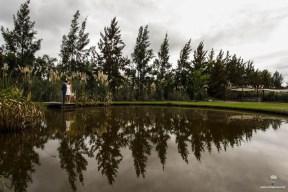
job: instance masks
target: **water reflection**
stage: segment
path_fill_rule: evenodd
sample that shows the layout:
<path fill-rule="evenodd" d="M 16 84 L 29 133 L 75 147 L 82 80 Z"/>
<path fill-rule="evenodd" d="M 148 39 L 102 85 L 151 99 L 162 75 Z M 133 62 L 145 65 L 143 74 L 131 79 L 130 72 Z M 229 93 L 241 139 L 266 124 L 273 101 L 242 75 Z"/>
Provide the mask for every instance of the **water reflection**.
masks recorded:
<path fill-rule="evenodd" d="M 116 179 L 123 156 L 122 150 L 127 149 L 131 150 L 136 176 L 145 178 L 147 161 L 153 151 L 157 152 L 163 171 L 167 159 L 168 141 L 174 142 L 177 147 L 178 152 L 184 161 L 188 164 L 190 159 L 194 157 L 201 162 L 201 155 L 206 151 L 211 152 L 214 146 L 219 152 L 227 149 L 239 146 L 244 142 L 249 141 L 257 130 L 265 130 L 271 126 L 275 129 L 279 128 L 281 124 L 281 120 L 255 114 L 244 114 L 231 112 L 169 108 L 128 107 L 124 108 L 112 107 L 114 108 L 103 108 L 63 112 L 48 111 L 46 114 L 47 124 L 46 128 L 37 129 L 22 133 L 10 135 L 2 135 L 0 139 L 0 176 L 2 176 L 10 181 L 8 187 L 17 191 L 26 191 L 29 184 L 33 182 L 32 177 L 36 166 L 40 166 L 38 150 L 45 150 L 45 144 L 51 140 L 55 140 L 59 142 L 57 149 L 60 166 L 67 174 L 70 185 L 73 190 L 77 190 L 77 182 L 84 184 L 84 175 L 88 165 L 88 160 L 92 159 L 97 162 L 97 169 L 102 175 L 106 176 L 109 183 L 112 184 Z"/>
<path fill-rule="evenodd" d="M 5 134 L 0 136 L 0 144 L 1 148 L 0 153 L 0 172 L 2 187 L 6 191 L 15 189 L 15 191 L 26 191 L 28 183 L 32 182 L 32 174 L 34 173 L 36 165 L 40 165 L 38 153 L 35 150 L 35 148 L 43 149 L 44 145 L 47 141 L 49 137 L 45 129 L 37 129 L 32 132 L 28 131 L 27 132 L 19 133 L 8 135 Z"/>

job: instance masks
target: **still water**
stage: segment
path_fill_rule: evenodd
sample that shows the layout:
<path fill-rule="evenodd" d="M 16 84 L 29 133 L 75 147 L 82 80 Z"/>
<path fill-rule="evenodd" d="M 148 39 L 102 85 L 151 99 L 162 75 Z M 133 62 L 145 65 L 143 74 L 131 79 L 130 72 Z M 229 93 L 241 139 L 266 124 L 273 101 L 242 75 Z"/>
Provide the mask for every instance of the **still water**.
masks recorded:
<path fill-rule="evenodd" d="M 151 191 L 163 192 L 176 191 L 198 191 L 217 191 L 226 192 L 263 191 L 260 186 L 271 184 L 270 176 L 275 174 L 278 178 L 275 185 L 288 185 L 288 122 L 285 118 L 256 114 L 226 111 L 156 107 L 109 107 L 70 111 L 46 111 L 46 121 L 41 128 L 26 131 L 22 133 L 0 135 L 0 191 L 64 192 L 69 191 L 117 191 L 121 192 L 136 191 L 146 192 Z"/>

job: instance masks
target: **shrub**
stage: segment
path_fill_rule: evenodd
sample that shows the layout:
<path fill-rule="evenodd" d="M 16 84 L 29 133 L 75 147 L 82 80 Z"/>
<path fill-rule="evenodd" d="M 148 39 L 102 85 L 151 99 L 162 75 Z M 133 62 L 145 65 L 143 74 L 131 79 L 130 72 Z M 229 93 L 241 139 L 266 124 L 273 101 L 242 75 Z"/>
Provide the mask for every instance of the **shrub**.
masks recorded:
<path fill-rule="evenodd" d="M 9 131 L 22 130 L 28 128 L 40 126 L 43 120 L 44 115 L 40 109 L 40 107 L 35 104 L 25 100 L 21 98 L 21 92 L 16 88 L 9 88 L 11 89 L 2 90 L 0 93 L 0 130 L 1 132 L 6 131 L 4 132 Z"/>
<path fill-rule="evenodd" d="M 280 93 L 268 92 L 270 93 L 265 93 L 263 97 L 263 101 L 267 101 L 282 102 L 288 102 L 288 94 L 286 93 Z"/>

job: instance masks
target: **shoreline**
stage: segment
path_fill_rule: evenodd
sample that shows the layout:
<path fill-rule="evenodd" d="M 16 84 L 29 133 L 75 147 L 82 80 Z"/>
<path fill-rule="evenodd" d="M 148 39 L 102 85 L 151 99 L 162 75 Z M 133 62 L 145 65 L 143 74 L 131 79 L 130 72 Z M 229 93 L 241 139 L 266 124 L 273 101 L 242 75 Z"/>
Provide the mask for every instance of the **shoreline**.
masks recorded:
<path fill-rule="evenodd" d="M 114 101 L 108 105 L 102 102 L 90 103 L 72 103 L 63 105 L 59 102 L 47 102 L 41 103 L 45 106 L 50 109 L 69 109 L 86 108 L 90 107 L 109 106 L 158 106 L 185 107 L 198 108 L 217 109 L 228 110 L 245 111 L 249 112 L 262 113 L 288 116 L 288 103 L 281 103 L 259 102 L 245 102 L 223 101 L 213 101 L 209 102 L 197 101 Z"/>

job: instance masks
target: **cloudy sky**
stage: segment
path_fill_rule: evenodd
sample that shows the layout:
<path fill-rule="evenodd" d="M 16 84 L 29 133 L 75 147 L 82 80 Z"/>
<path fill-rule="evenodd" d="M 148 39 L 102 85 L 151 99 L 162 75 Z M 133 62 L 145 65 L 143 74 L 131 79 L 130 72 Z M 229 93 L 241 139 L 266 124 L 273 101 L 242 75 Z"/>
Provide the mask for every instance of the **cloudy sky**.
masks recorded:
<path fill-rule="evenodd" d="M 209 49 L 213 47 L 216 50 L 224 49 L 248 59 L 252 59 L 257 67 L 261 69 L 267 68 L 272 71 L 278 70 L 284 75 L 286 80 L 288 80 L 288 0 L 282 0 L 183 0 L 72 0 L 31 0 L 31 11 L 32 19 L 36 21 L 36 28 L 38 32 L 38 37 L 43 39 L 42 48 L 39 55 L 46 53 L 54 57 L 58 57 L 62 36 L 69 31 L 69 27 L 72 17 L 76 10 L 80 10 L 81 18 L 88 18 L 87 25 L 87 29 L 90 34 L 91 45 L 96 45 L 99 39 L 99 33 L 103 30 L 104 26 L 108 25 L 113 17 L 117 16 L 122 32 L 123 38 L 127 46 L 125 52 L 129 56 L 134 46 L 139 26 L 148 24 L 150 29 L 150 36 L 153 49 L 157 52 L 166 32 L 168 33 L 170 41 L 171 61 L 176 62 L 180 50 L 191 37 L 194 49 L 200 41 L 204 41 L 206 48 Z M 12 23 L 12 15 L 15 14 L 22 0 L 0 0 L 0 25 L 7 27 L 11 27 Z M 0 36 L 0 44 L 3 44 L 3 40 Z"/>

